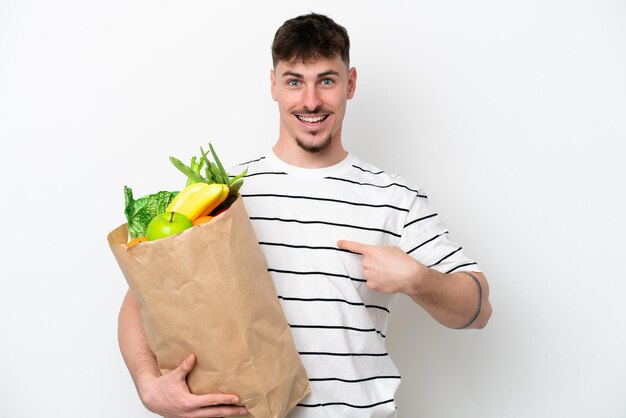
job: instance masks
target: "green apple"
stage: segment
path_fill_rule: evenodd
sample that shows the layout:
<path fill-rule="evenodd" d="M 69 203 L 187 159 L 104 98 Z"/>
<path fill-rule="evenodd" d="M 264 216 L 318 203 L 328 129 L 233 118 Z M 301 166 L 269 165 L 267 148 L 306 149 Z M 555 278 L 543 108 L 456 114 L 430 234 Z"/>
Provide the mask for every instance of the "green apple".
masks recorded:
<path fill-rule="evenodd" d="M 155 240 L 179 233 L 193 226 L 192 221 L 186 216 L 178 212 L 164 212 L 154 217 L 149 224 L 147 228 L 147 237 L 150 241 Z"/>

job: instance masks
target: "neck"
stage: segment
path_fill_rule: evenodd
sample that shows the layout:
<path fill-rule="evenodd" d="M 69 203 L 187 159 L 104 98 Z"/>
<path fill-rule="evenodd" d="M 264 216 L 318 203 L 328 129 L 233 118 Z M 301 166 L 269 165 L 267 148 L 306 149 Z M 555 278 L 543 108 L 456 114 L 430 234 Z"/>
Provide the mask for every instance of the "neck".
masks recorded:
<path fill-rule="evenodd" d="M 348 154 L 341 144 L 340 138 L 336 138 L 330 143 L 328 147 L 321 151 L 313 153 L 300 148 L 292 138 L 288 138 L 280 137 L 272 150 L 276 156 L 287 164 L 303 168 L 322 168 L 334 165 L 344 160 Z"/>

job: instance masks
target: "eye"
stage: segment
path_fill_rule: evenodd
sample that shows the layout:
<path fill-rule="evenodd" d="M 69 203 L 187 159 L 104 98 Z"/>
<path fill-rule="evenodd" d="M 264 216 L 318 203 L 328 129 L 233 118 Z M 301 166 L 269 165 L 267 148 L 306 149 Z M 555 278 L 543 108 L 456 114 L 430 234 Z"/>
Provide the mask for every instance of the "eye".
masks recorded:
<path fill-rule="evenodd" d="M 287 81 L 287 85 L 293 87 L 298 86 L 300 85 L 300 81 L 295 79 L 291 79 Z"/>
<path fill-rule="evenodd" d="M 320 84 L 324 86 L 329 86 L 334 84 L 334 80 L 329 78 L 325 78 L 320 80 Z"/>

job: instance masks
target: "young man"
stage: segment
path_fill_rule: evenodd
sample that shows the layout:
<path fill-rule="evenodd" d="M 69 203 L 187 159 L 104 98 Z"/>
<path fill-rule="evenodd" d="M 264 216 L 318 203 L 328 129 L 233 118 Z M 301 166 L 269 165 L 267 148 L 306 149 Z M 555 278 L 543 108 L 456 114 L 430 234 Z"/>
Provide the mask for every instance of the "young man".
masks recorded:
<path fill-rule="evenodd" d="M 386 329 L 391 303 L 398 293 L 405 293 L 443 325 L 453 328 L 483 328 L 491 314 L 487 282 L 476 263 L 465 256 L 461 247 L 449 240 L 447 232 L 423 195 L 400 177 L 388 174 L 348 153 L 342 146 L 342 124 L 347 102 L 355 94 L 357 74 L 349 65 L 349 38 L 344 28 L 323 15 L 309 14 L 289 20 L 277 31 L 272 48 L 274 68 L 271 74 L 271 90 L 280 112 L 279 137 L 271 152 L 247 164 L 249 171 L 242 194 L 297 347 L 311 383 L 312 393 L 295 408 L 289 417 L 396 417 L 394 395 L 401 378 L 385 347 Z M 235 395 L 218 394 L 197 396 L 189 393 L 184 379 L 195 363 L 192 355 L 171 373 L 162 376 L 146 343 L 136 301 L 129 292 L 122 306 L 119 333 L 121 350 L 146 408 L 166 417 L 207 417 L 246 414 Z"/>

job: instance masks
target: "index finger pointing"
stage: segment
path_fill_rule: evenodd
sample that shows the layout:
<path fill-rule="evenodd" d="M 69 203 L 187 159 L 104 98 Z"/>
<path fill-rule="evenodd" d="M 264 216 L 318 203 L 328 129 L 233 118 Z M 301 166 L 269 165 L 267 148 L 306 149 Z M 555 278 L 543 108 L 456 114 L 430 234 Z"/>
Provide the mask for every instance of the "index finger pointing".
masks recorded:
<path fill-rule="evenodd" d="M 364 254 L 365 251 L 368 245 L 353 241 L 341 240 L 340 239 L 337 243 L 338 248 L 352 252 L 360 254 Z"/>

